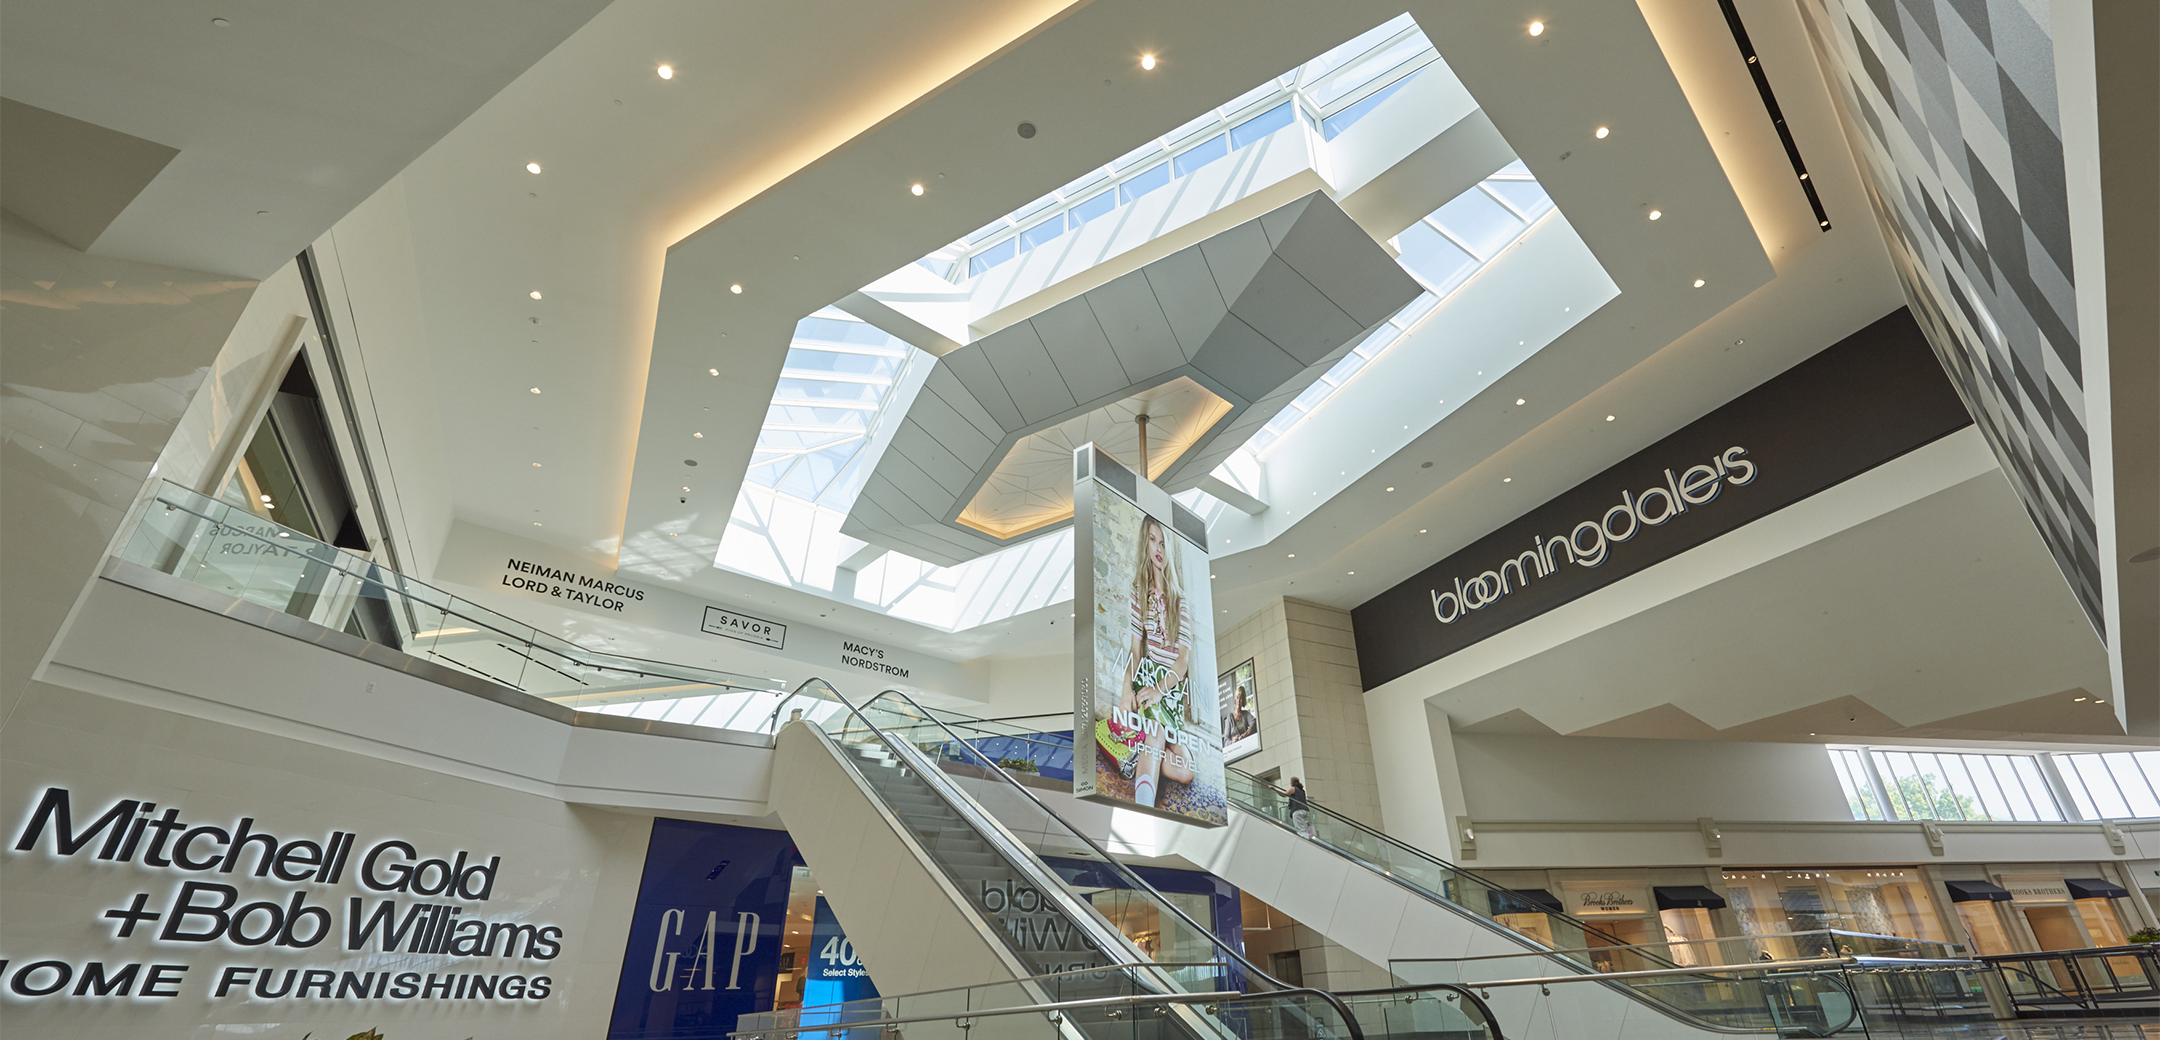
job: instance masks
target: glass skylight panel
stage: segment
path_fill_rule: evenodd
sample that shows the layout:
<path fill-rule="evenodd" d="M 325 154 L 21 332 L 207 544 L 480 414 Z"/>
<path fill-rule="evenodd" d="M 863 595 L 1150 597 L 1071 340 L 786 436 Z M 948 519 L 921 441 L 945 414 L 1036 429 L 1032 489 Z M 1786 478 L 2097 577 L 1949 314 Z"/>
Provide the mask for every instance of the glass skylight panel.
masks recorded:
<path fill-rule="evenodd" d="M 1076 223 L 1086 223 L 1115 210 L 1117 203 L 1117 192 L 1113 190 L 1105 190 L 1079 203 L 1069 213 Z"/>
<path fill-rule="evenodd" d="M 1007 239 L 980 252 L 969 259 L 969 273 L 971 277 L 976 276 L 1014 258 L 1017 254 L 1015 240 Z"/>
<path fill-rule="evenodd" d="M 1351 96 L 1397 68 L 1422 57 L 1435 49 L 1421 32 L 1402 39 L 1359 62 L 1354 66 L 1307 91 L 1307 95 L 1315 105 L 1323 109 Z"/>
<path fill-rule="evenodd" d="M 1065 215 L 1059 214 L 1022 232 L 1020 240 L 1022 249 L 1031 249 L 1062 236 L 1067 231 Z"/>
<path fill-rule="evenodd" d="M 873 327 L 829 309 L 799 321 L 745 480 L 814 503 L 838 488 L 851 499 L 853 488 L 840 486 L 859 468 L 859 456 L 877 417 L 913 348 Z"/>
<path fill-rule="evenodd" d="M 1182 178 L 1213 162 L 1229 156 L 1228 136 L 1218 135 L 1179 154 L 1173 162 L 1175 175 Z"/>
<path fill-rule="evenodd" d="M 1420 69 L 1400 78 L 1322 121 L 1323 140 L 1332 141 L 1417 77 L 1424 70 Z"/>
<path fill-rule="evenodd" d="M 1155 167 L 1126 180 L 1118 189 L 1121 203 L 1129 203 L 1156 190 L 1168 185 L 1171 179 L 1171 164 L 1163 163 Z"/>
<path fill-rule="evenodd" d="M 1396 240 L 1400 250 L 1399 263 L 1411 274 L 1433 291 L 1443 295 L 1457 286 L 1481 265 L 1477 259 L 1453 243 L 1427 223 L 1421 221 L 1402 232 Z"/>
<path fill-rule="evenodd" d="M 1290 126 L 1294 119 L 1292 102 L 1284 102 L 1253 117 L 1234 127 L 1230 134 L 1230 146 L 1232 150 L 1241 149 L 1267 137 L 1276 131 Z"/>
<path fill-rule="evenodd" d="M 1303 83 L 1310 84 L 1356 60 L 1362 55 L 1416 24 L 1411 15 L 1404 13 L 1322 54 L 1306 64 L 1300 71 Z"/>
<path fill-rule="evenodd" d="M 1489 260 L 1502 248 L 1520 235 L 1526 223 L 1483 191 L 1469 191 L 1440 207 L 1428 220 L 1482 260 Z"/>

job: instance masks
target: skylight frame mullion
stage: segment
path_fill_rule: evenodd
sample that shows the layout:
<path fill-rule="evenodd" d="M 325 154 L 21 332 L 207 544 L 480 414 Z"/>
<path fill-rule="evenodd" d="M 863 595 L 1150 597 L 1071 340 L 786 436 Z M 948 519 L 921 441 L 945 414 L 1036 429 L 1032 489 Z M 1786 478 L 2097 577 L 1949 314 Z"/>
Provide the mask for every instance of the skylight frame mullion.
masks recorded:
<path fill-rule="evenodd" d="M 1483 256 L 1453 232 L 1428 215 L 1420 220 L 1475 260 L 1479 269 L 1489 263 L 1491 258 Z M 1528 222 L 1525 220 L 1526 230 Z"/>
<path fill-rule="evenodd" d="M 1480 181 L 1477 187 L 1486 195 L 1524 223 L 1529 224 L 1535 219 L 1489 186 L 1491 182 L 1502 178 L 1490 177 Z M 1535 178 L 1530 178 L 1528 182 L 1535 183 Z"/>
<path fill-rule="evenodd" d="M 1436 48 L 1429 47 L 1426 51 L 1412 56 L 1385 71 L 1352 92 L 1325 106 L 1313 102 L 1312 107 L 1324 119 L 1332 117 L 1396 83 L 1439 62 L 1441 58 Z M 1301 97 L 1310 98 L 1310 88 L 1301 87 L 1298 92 Z"/>
<path fill-rule="evenodd" d="M 790 350 L 808 350 L 826 353 L 905 359 L 910 355 L 911 347 L 903 346 L 834 343 L 830 341 L 809 339 L 795 339 L 790 342 Z"/>
<path fill-rule="evenodd" d="M 808 382 L 825 382 L 858 386 L 865 385 L 891 386 L 895 381 L 892 377 L 850 373 L 826 372 L 818 370 L 792 369 L 784 369 L 778 378 L 793 379 Z"/>

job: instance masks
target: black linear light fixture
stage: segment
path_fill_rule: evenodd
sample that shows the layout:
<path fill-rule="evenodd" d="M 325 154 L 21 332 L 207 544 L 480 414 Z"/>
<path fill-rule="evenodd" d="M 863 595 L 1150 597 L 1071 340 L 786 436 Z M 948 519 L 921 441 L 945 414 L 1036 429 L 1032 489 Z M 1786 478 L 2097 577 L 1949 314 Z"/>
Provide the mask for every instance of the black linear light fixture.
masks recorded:
<path fill-rule="evenodd" d="M 1733 0 L 1719 0 L 1719 4 L 1768 114 L 1776 130 L 1802 189 L 1812 209 L 1820 230 L 1827 232 L 1832 226 L 1755 49 L 1750 40 Z"/>

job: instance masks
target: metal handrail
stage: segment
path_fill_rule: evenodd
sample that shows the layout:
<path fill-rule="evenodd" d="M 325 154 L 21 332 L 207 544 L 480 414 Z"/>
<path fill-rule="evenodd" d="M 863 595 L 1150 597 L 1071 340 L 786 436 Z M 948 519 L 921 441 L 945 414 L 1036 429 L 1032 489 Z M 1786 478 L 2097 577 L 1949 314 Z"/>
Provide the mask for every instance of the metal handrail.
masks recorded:
<path fill-rule="evenodd" d="M 1298 995 L 1316 996 L 1343 1011 L 1345 1024 L 1353 1040 L 1364 1040 L 1364 1034 L 1355 1017 L 1326 991 L 1304 987 L 1255 994 L 1230 991 L 1142 995 L 1063 1001 L 1017 1007 L 896 1017 L 805 1026 L 783 1031 L 778 1029 L 729 1032 L 729 1038 L 765 1038 L 785 1031 L 785 1040 L 795 1040 L 803 1033 L 829 1033 L 868 1028 L 883 1028 L 922 1022 L 959 1021 L 1024 1014 L 1060 1015 L 1064 1012 L 1131 1006 L 1212 1004 L 1272 1000 Z M 1497 1023 L 1488 1016 L 1487 1021 L 1492 1033 L 1492 1040 L 1504 1040 Z M 800 1010 L 815 1011 L 821 1009 L 813 1007 Z"/>
<path fill-rule="evenodd" d="M 938 718 L 902 691 L 888 689 L 878 697 L 894 696 L 905 702 L 923 718 L 935 725 L 986 765 L 990 771 L 1018 792 L 1047 817 L 1058 820 L 1072 836 L 1076 837 L 1135 889 L 1144 892 L 1200 934 L 1208 936 L 1252 976 L 1267 982 L 1279 990 L 1295 989 L 1270 975 L 1216 937 L 1211 929 L 1201 925 L 1130 868 L 1117 860 L 1091 837 L 1052 810 L 1031 792 L 958 734 L 948 723 Z"/>
<path fill-rule="evenodd" d="M 282 556 L 304 560 L 406 600 L 413 600 L 488 632 L 562 658 L 630 676 L 669 679 L 749 692 L 776 692 L 786 688 L 780 680 L 638 658 L 583 647 L 463 597 L 435 587 L 332 544 L 251 513 L 243 514 L 249 522 L 261 523 L 288 533 L 283 541 L 265 537 L 229 519 L 201 511 L 184 500 L 175 501 L 162 490 L 152 496 L 149 504 L 176 510 L 216 527 L 221 537 L 235 537 L 264 545 Z M 239 514 L 239 508 L 203 495 L 169 480 L 164 485 Z M 493 618 L 451 610 L 456 604 L 465 604 Z M 527 634 L 509 630 L 495 622 L 495 617 L 528 630 Z M 414 592 L 416 588 L 444 600 L 440 604 Z"/>
<path fill-rule="evenodd" d="M 1805 931 L 1769 933 L 1690 940 L 1594 947 L 1528 950 L 1516 953 L 1496 954 L 1450 958 L 1394 958 L 1390 963 L 1447 963 L 1547 956 L 1555 954 L 1632 952 L 1651 949 L 1747 942 L 1773 938 L 1779 939 L 1813 935 L 1839 935 L 1866 936 L 1947 946 L 1952 944 L 1832 929 L 1817 929 Z M 1871 957 L 1890 959 L 1889 955 L 1850 954 L 1865 959 Z M 1913 960 L 1965 960 L 1970 958 L 1913 958 Z M 1749 962 L 1754 963 L 1779 963 L 1775 962 Z"/>

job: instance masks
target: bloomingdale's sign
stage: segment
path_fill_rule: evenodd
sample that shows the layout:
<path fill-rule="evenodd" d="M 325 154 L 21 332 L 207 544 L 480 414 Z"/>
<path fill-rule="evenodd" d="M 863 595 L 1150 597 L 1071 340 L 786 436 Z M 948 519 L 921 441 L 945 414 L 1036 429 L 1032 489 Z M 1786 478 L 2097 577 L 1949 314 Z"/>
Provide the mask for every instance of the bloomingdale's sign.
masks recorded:
<path fill-rule="evenodd" d="M 10 999 L 174 998 L 192 990 L 215 1001 L 260 1000 L 523 1002 L 545 1000 L 556 987 L 548 966 L 563 953 L 562 927 L 487 914 L 502 859 L 459 850 L 422 849 L 396 838 L 362 840 L 355 832 L 333 831 L 322 837 L 287 837 L 259 827 L 253 816 L 213 823 L 182 819 L 181 810 L 131 798 L 84 810 L 64 787 L 48 787 L 16 831 L 9 858 L 42 855 L 93 871 L 106 864 L 132 864 L 137 869 L 109 875 L 116 883 L 112 906 L 100 915 L 117 949 L 100 955 L 62 956 L 46 950 L 0 951 L 1 992 Z M 382 955 L 397 955 L 417 970 L 381 970 Z M 333 970 L 322 965 L 344 961 L 378 966 L 370 971 Z"/>
<path fill-rule="evenodd" d="M 1661 526 L 1686 514 L 1691 506 L 1702 506 L 1714 501 L 1725 486 L 1739 487 L 1754 482 L 1758 467 L 1744 458 L 1745 448 L 1733 445 L 1708 463 L 1688 467 L 1678 477 L 1670 467 L 1663 471 L 1665 483 L 1639 492 L 1622 491 L 1620 503 L 1607 509 L 1600 518 L 1580 521 L 1563 537 L 1534 536 L 1532 549 L 1468 579 L 1455 578 L 1451 590 L 1431 589 L 1430 594 L 1435 620 L 1451 625 L 1469 613 L 1494 604 L 1509 593 L 1528 586 L 1533 578 L 1551 578 L 1566 562 L 1593 569 L 1606 563 L 1613 546 L 1630 541 L 1646 528 Z"/>
<path fill-rule="evenodd" d="M 1371 689 L 1679 554 L 1970 425 L 1971 420 L 1909 312 L 1900 309 L 1542 504 L 1528 506 L 1515 519 L 1352 610 L 1361 679 Z"/>

